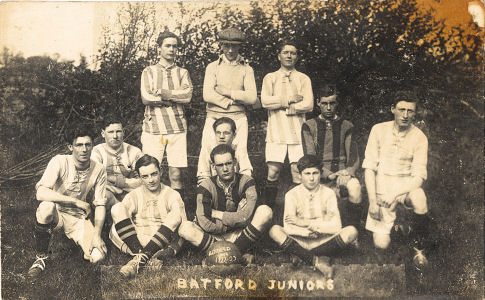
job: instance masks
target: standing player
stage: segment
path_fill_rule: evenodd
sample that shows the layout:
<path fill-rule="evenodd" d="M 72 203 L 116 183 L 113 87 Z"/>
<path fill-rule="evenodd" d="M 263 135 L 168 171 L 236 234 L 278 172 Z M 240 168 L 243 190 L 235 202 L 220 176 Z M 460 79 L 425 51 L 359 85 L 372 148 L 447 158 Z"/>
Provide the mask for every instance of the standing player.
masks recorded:
<path fill-rule="evenodd" d="M 107 183 L 106 187 L 107 207 L 109 209 L 115 204 L 119 202 L 126 194 L 141 184 L 141 182 L 135 171 L 135 163 L 142 154 L 140 149 L 130 144 L 124 143 L 124 132 L 122 123 L 120 119 L 115 117 L 106 117 L 103 123 L 103 128 L 101 132 L 102 137 L 105 139 L 105 143 L 98 144 L 94 147 L 91 155 L 91 159 L 104 165 L 107 173 Z"/>
<path fill-rule="evenodd" d="M 300 181 L 297 168 L 296 163 L 303 155 L 303 151 L 301 139 L 301 127 L 305 120 L 305 113 L 312 111 L 313 107 L 313 95 L 310 77 L 294 69 L 298 59 L 296 46 L 293 42 L 285 41 L 279 47 L 278 59 L 281 65 L 280 70 L 266 75 L 263 80 L 261 95 L 262 106 L 268 110 L 268 123 L 266 139 L 266 148 L 265 152 L 268 169 L 267 181 L 263 190 L 264 199 L 268 205 L 273 206 L 276 196 L 279 176 L 286 154 L 290 163 L 293 183 L 297 185 Z"/>
<path fill-rule="evenodd" d="M 36 221 L 34 232 L 37 253 L 35 262 L 28 271 L 29 276 L 36 277 L 44 271 L 48 257 L 48 249 L 53 230 L 63 229 L 67 237 L 77 243 L 83 250 L 85 259 L 95 263 L 103 259 L 106 253 L 106 246 L 101 237 L 101 231 L 103 227 L 105 216 L 106 194 L 106 173 L 104 167 L 90 159 L 93 143 L 94 133 L 86 126 L 80 126 L 68 132 L 66 138 L 71 155 L 57 155 L 51 159 L 41 179 L 36 185 L 36 198 L 40 203 L 36 212 Z M 90 196 L 94 190 L 94 199 L 92 203 L 94 207 L 94 227 L 91 221 L 87 219 L 91 211 Z"/>
<path fill-rule="evenodd" d="M 235 166 L 234 151 L 229 145 L 221 144 L 213 149 L 210 156 L 216 170 L 217 175 L 203 181 L 198 188 L 196 218 L 196 222 L 182 222 L 179 231 L 180 236 L 197 247 L 199 251 L 206 251 L 216 240 L 226 240 L 235 244 L 247 262 L 251 261 L 250 256 L 244 253 L 253 246 L 271 222 L 272 216 L 272 210 L 267 205 L 262 205 L 256 208 L 257 196 L 254 180 L 249 176 L 235 173 Z"/>
<path fill-rule="evenodd" d="M 184 199 L 183 187 L 181 175 L 181 168 L 187 167 L 187 144 L 186 137 L 187 125 L 184 113 L 183 104 L 190 103 L 193 88 L 188 71 L 176 65 L 175 61 L 177 50 L 180 45 L 180 39 L 173 33 L 164 30 L 159 36 L 157 41 L 160 59 L 158 64 L 145 68 L 141 77 L 141 93 L 142 101 L 145 106 L 145 118 L 143 122 L 143 129 L 141 140 L 143 153 L 152 155 L 161 163 L 166 151 L 169 170 L 169 176 L 172 188 L 176 189 Z"/>
<path fill-rule="evenodd" d="M 184 204 L 179 194 L 169 187 L 162 184 L 160 180 L 160 167 L 157 159 L 149 155 L 143 155 L 136 163 L 136 169 L 143 184 L 126 195 L 123 201 L 113 206 L 111 212 L 114 223 L 110 232 L 110 238 L 120 250 L 133 256 L 129 262 L 120 269 L 120 273 L 126 277 L 132 277 L 138 273 L 140 268 L 146 265 L 150 258 L 157 255 L 161 250 L 168 249 L 172 250 L 172 256 L 179 249 L 170 248 L 176 245 L 180 245 L 182 241 L 175 232 L 182 221 L 186 219 Z"/>
<path fill-rule="evenodd" d="M 341 212 L 344 225 L 351 224 L 355 226 L 359 224 L 361 209 L 359 204 L 361 203 L 361 186 L 357 178 L 355 178 L 355 173 L 359 166 L 359 160 L 356 143 L 352 136 L 354 128 L 352 123 L 339 117 L 336 113 L 338 105 L 338 96 L 336 86 L 325 84 L 319 91 L 317 104 L 321 110 L 321 114 L 317 117 L 309 120 L 304 123 L 302 127 L 302 141 L 304 154 L 310 154 L 315 155 L 322 160 L 322 181 L 331 187 L 335 187 L 342 201 L 345 197 L 341 197 L 348 195 L 349 203 L 346 200 L 341 206 L 346 208 Z"/>
<path fill-rule="evenodd" d="M 416 94 L 406 91 L 395 92 L 391 110 L 395 120 L 374 125 L 371 131 L 366 148 L 363 164 L 365 171 L 365 180 L 369 201 L 369 209 L 367 218 L 366 229 L 372 232 L 375 246 L 379 249 L 387 249 L 391 241 L 390 234 L 396 217 L 395 208 L 400 203 L 414 211 L 411 229 L 413 234 L 415 255 L 413 261 L 418 269 L 422 268 L 428 263 L 424 253 L 425 242 L 428 238 L 428 227 L 430 223 L 428 215 L 427 198 L 421 186 L 427 177 L 427 162 L 428 140 L 421 130 L 415 127 L 413 123 L 416 113 L 418 99 Z"/>
<path fill-rule="evenodd" d="M 219 118 L 226 117 L 233 119 L 236 124 L 236 134 L 234 138 L 233 144 L 247 156 L 248 121 L 246 115 L 246 106 L 255 104 L 257 100 L 257 92 L 253 69 L 249 65 L 239 53 L 242 44 L 245 40 L 244 34 L 240 31 L 233 28 L 229 28 L 220 32 L 219 37 L 219 42 L 222 50 L 222 54 L 218 59 L 207 66 L 204 79 L 203 92 L 203 99 L 207 104 L 206 109 L 207 113 L 202 135 L 201 148 L 201 152 L 206 151 L 210 153 L 211 144 L 214 139 L 213 123 Z"/>
<path fill-rule="evenodd" d="M 333 269 L 329 264 L 329 256 L 336 255 L 357 240 L 358 233 L 355 227 L 349 226 L 342 228 L 336 196 L 333 190 L 320 183 L 320 179 L 322 172 L 320 159 L 313 155 L 305 155 L 298 162 L 298 168 L 302 183 L 286 193 L 285 197 L 284 220 L 284 226 L 274 225 L 270 230 L 269 235 L 278 245 L 286 251 L 297 256 L 309 265 L 313 265 L 328 277 L 332 279 Z"/>
<path fill-rule="evenodd" d="M 247 150 L 232 144 L 236 131 L 236 124 L 231 118 L 223 117 L 216 120 L 213 125 L 215 136 L 216 145 L 225 144 L 231 146 L 235 150 L 236 172 L 242 174 L 249 176 L 251 176 L 253 170 L 247 154 Z M 203 148 L 201 151 L 198 162 L 198 168 L 197 175 L 199 184 L 205 179 L 209 178 L 216 175 L 215 168 L 210 159 L 210 152 Z M 213 150 L 212 146 L 209 150 Z"/>

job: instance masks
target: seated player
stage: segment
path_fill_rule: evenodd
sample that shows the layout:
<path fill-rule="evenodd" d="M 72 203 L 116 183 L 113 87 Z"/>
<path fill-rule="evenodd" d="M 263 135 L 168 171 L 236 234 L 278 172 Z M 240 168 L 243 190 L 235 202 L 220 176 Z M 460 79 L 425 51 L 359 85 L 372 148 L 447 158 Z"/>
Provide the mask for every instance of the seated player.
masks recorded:
<path fill-rule="evenodd" d="M 80 126 L 67 132 L 66 139 L 71 155 L 56 155 L 50 160 L 42 177 L 36 185 L 36 197 L 40 202 L 36 212 L 36 223 L 34 229 L 34 235 L 37 253 L 35 262 L 28 271 L 29 276 L 36 277 L 44 271 L 48 257 L 48 249 L 53 230 L 63 229 L 67 237 L 77 243 L 83 250 L 85 259 L 95 263 L 104 258 L 106 253 L 106 246 L 101 237 L 101 231 L 104 223 L 106 198 L 105 193 L 106 187 L 106 173 L 102 165 L 90 160 L 93 143 L 94 133 L 88 126 Z M 87 201 L 91 201 L 94 208 L 94 225 L 88 218 L 91 211 L 91 204 Z M 87 195 L 92 195 L 94 189 L 94 201 Z"/>
<path fill-rule="evenodd" d="M 183 222 L 179 229 L 179 235 L 194 245 L 201 251 L 206 251 L 215 241 L 224 240 L 234 243 L 248 263 L 252 256 L 245 254 L 261 236 L 272 220 L 272 210 L 267 205 L 262 205 L 256 208 L 257 194 L 254 180 L 250 176 L 235 173 L 235 164 L 234 151 L 230 145 L 221 144 L 215 147 L 210 154 L 211 160 L 215 166 L 217 175 L 204 180 L 198 187 L 196 216 L 196 222 Z"/>
<path fill-rule="evenodd" d="M 427 163 L 428 141 L 424 133 L 413 124 L 416 113 L 418 99 L 416 94 L 406 91 L 399 91 L 395 93 L 391 110 L 394 116 L 394 120 L 374 125 L 370 133 L 365 152 L 365 158 L 362 166 L 365 170 L 365 180 L 369 201 L 369 207 L 366 225 L 366 229 L 373 232 L 373 239 L 375 246 L 379 249 L 387 249 L 391 240 L 390 233 L 396 218 L 396 206 L 400 203 L 414 211 L 411 228 L 415 254 L 413 260 L 418 270 L 427 265 L 427 259 L 424 252 L 425 244 L 428 240 L 430 221 L 428 214 L 427 199 L 421 186 L 427 177 Z"/>
<path fill-rule="evenodd" d="M 270 237 L 285 251 L 298 257 L 309 265 L 313 265 L 327 277 L 332 278 L 333 270 L 329 263 L 329 256 L 334 256 L 357 241 L 358 233 L 355 227 L 351 226 L 342 227 L 335 192 L 331 189 L 320 183 L 321 171 L 321 162 L 315 155 L 304 155 L 297 163 L 298 170 L 301 178 L 301 184 L 289 191 L 285 196 L 284 219 L 284 226 L 274 225 L 269 232 Z"/>
<path fill-rule="evenodd" d="M 319 116 L 305 122 L 302 127 L 302 141 L 304 154 L 310 154 L 315 155 L 322 160 L 322 181 L 330 187 L 335 188 L 338 196 L 344 199 L 348 197 L 349 203 L 347 201 L 340 203 L 344 211 L 341 211 L 342 217 L 342 221 L 344 225 L 359 225 L 360 216 L 362 210 L 359 204 L 361 203 L 361 186 L 357 178 L 355 178 L 355 173 L 359 166 L 359 160 L 357 146 L 352 134 L 354 129 L 353 124 L 347 120 L 343 119 L 336 114 L 338 103 L 338 94 L 335 85 L 324 84 L 319 90 L 319 99 L 317 104 L 321 111 Z"/>
<path fill-rule="evenodd" d="M 181 222 L 187 219 L 183 202 L 179 193 L 173 189 L 161 183 L 161 172 L 158 160 L 150 155 L 143 155 L 136 163 L 135 169 L 143 184 L 126 195 L 122 202 L 115 204 L 111 210 L 114 224 L 110 232 L 110 239 L 122 252 L 132 255 L 132 259 L 119 270 L 124 277 L 132 277 L 138 273 L 140 268 L 146 265 L 151 258 L 158 256 L 157 254 L 175 245 L 180 246 L 182 241 L 176 233 Z M 171 249 L 173 255 L 178 249 Z"/>
<path fill-rule="evenodd" d="M 143 155 L 140 149 L 124 142 L 124 133 L 122 123 L 120 119 L 113 117 L 107 117 L 103 123 L 103 127 L 101 134 L 106 142 L 99 144 L 94 147 L 91 155 L 91 159 L 104 165 L 107 173 L 106 197 L 108 201 L 107 206 L 108 209 L 123 199 L 127 192 L 129 192 L 140 185 L 141 181 L 134 170 L 137 159 Z"/>
<path fill-rule="evenodd" d="M 247 150 L 232 144 L 236 133 L 236 123 L 231 119 L 227 117 L 221 117 L 215 121 L 213 125 L 216 141 L 216 145 L 224 144 L 232 146 L 235 151 L 235 159 L 237 163 L 235 172 L 251 176 L 253 170 L 248 155 Z M 215 169 L 213 164 L 211 164 L 210 155 L 210 151 L 214 148 L 212 147 L 209 149 L 202 149 L 199 158 L 197 175 L 199 184 L 206 179 L 216 175 Z"/>

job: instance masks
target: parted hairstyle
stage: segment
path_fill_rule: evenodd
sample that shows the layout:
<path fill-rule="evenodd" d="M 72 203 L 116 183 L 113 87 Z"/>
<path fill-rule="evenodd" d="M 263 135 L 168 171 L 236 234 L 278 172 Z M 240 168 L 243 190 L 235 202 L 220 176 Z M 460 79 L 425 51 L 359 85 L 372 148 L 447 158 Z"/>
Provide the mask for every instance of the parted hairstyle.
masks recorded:
<path fill-rule="evenodd" d="M 311 168 L 316 168 L 321 171 L 322 165 L 321 161 L 317 156 L 313 155 L 307 154 L 298 160 L 297 165 L 297 166 L 299 173 L 302 173 L 304 169 Z"/>
<path fill-rule="evenodd" d="M 166 30 L 162 32 L 158 35 L 157 42 L 158 46 L 161 46 L 164 40 L 164 39 L 169 38 L 174 38 L 177 40 L 177 44 L 180 45 L 180 38 L 175 34 L 167 30 Z"/>
<path fill-rule="evenodd" d="M 229 145 L 223 144 L 219 144 L 221 145 L 218 145 L 211 151 L 210 156 L 212 163 L 214 163 L 214 159 L 215 155 L 219 155 L 227 153 L 230 153 L 233 159 L 235 158 L 235 152 L 233 148 Z"/>
<path fill-rule="evenodd" d="M 337 95 L 338 97 L 338 91 L 336 85 L 332 83 L 325 83 L 319 87 L 316 94 L 317 98 L 317 103 L 319 102 L 322 97 L 328 97 L 333 95 Z"/>
<path fill-rule="evenodd" d="M 90 137 L 93 144 L 94 144 L 94 139 L 96 135 L 93 129 L 93 127 L 88 124 L 83 123 L 69 129 L 64 133 L 65 140 L 68 144 L 73 145 L 74 141 L 79 137 L 83 137 L 88 136 Z"/>
<path fill-rule="evenodd" d="M 218 118 L 213 124 L 213 129 L 215 133 L 217 127 L 221 124 L 229 124 L 231 127 L 232 132 L 235 133 L 236 131 L 236 126 L 235 122 L 231 118 L 225 117 L 220 117 L 222 118 Z"/>
<path fill-rule="evenodd" d="M 415 103 L 417 108 L 420 100 L 418 95 L 415 91 L 411 90 L 399 90 L 392 94 L 392 102 L 391 106 L 394 107 L 396 106 L 398 102 L 403 101 Z"/>
<path fill-rule="evenodd" d="M 135 170 L 140 176 L 139 170 L 141 167 L 148 166 L 151 164 L 154 164 L 158 169 L 160 172 L 160 165 L 158 160 L 154 157 L 150 155 L 146 154 L 145 154 L 137 160 L 135 164 Z"/>
<path fill-rule="evenodd" d="M 283 39 L 278 45 L 278 54 L 281 53 L 281 52 L 285 46 L 289 45 L 290 46 L 294 46 L 297 50 L 297 56 L 298 54 L 298 50 L 299 48 L 295 41 L 294 41 L 290 39 Z"/>
<path fill-rule="evenodd" d="M 110 114 L 106 115 L 101 123 L 101 129 L 104 130 L 110 125 L 113 124 L 121 124 L 123 125 L 122 119 L 120 115 L 115 113 L 108 113 Z"/>

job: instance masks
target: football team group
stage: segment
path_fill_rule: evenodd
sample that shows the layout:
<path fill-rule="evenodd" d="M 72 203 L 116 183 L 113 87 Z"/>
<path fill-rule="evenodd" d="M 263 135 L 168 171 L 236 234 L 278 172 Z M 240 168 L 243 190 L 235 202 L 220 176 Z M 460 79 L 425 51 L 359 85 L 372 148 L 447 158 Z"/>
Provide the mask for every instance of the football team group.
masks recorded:
<path fill-rule="evenodd" d="M 362 166 L 369 205 L 365 229 L 371 232 L 376 252 L 385 251 L 391 243 L 391 230 L 395 230 L 396 208 L 399 204 L 412 211 L 409 232 L 412 260 L 418 269 L 427 265 L 426 250 L 430 220 L 426 196 L 422 188 L 427 176 L 427 137 L 413 123 L 418 105 L 418 96 L 411 91 L 396 91 L 390 108 L 395 120 L 373 125 L 361 164 L 352 123 L 336 114 L 340 96 L 334 85 L 327 83 L 319 86 L 315 99 L 321 114 L 307 121 L 305 115 L 314 109 L 314 96 L 310 77 L 294 69 L 298 59 L 297 45 L 290 41 L 283 42 L 277 50 L 281 68 L 264 76 L 260 98 L 262 106 L 268 113 L 265 153 L 267 179 L 258 186 L 252 176 L 253 169 L 247 152 L 248 124 L 246 108 L 258 102 L 257 89 L 253 70 L 239 53 L 245 38 L 241 31 L 231 28 L 219 32 L 219 43 L 223 54 L 207 66 L 204 79 L 203 94 L 207 113 L 203 130 L 197 172 L 197 199 L 186 198 L 182 169 L 187 167 L 187 124 L 183 107 L 191 100 L 193 88 L 188 71 L 176 65 L 175 60 L 180 41 L 177 35 L 164 30 L 157 39 L 159 63 L 145 68 L 141 76 L 141 98 L 145 108 L 141 138 L 142 150 L 124 142 L 123 120 L 107 115 L 100 133 L 106 142 L 93 146 L 94 136 L 92 128 L 80 125 L 72 128 L 65 136 L 71 155 L 57 155 L 50 160 L 42 177 L 36 186 L 36 198 L 39 202 L 34 230 L 37 257 L 27 273 L 34 278 L 42 273 L 48 264 L 50 242 L 53 231 L 63 229 L 66 236 L 82 248 L 85 260 L 96 263 L 106 257 L 107 249 L 102 233 L 106 215 L 111 215 L 113 225 L 108 233 L 111 243 L 132 258 L 119 270 L 123 276 L 133 277 L 146 265 L 159 263 L 168 257 L 178 255 L 186 242 L 199 251 L 205 251 L 216 242 L 223 240 L 233 243 L 241 253 L 243 262 L 249 264 L 255 259 L 250 250 L 261 240 L 272 240 L 275 251 L 288 253 L 300 262 L 313 266 L 328 278 L 333 276 L 332 258 L 346 249 L 359 247 L 360 216 L 363 210 L 361 183 L 355 173 Z M 280 176 L 286 157 L 290 166 L 292 184 L 284 197 L 277 197 Z M 161 183 L 161 163 L 166 155 L 170 187 Z M 187 219 L 186 204 L 196 200 L 196 207 L 194 219 Z"/>

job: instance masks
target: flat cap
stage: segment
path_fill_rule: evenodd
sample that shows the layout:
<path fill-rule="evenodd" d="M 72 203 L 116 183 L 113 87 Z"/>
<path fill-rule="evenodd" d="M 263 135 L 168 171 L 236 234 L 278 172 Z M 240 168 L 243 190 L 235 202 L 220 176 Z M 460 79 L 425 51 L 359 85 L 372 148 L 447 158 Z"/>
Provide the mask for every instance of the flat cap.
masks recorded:
<path fill-rule="evenodd" d="M 235 28 L 227 28 L 229 29 L 222 30 L 219 34 L 219 41 L 225 43 L 236 44 L 240 44 L 244 42 L 245 42 L 245 37 L 243 33 L 239 30 Z"/>

